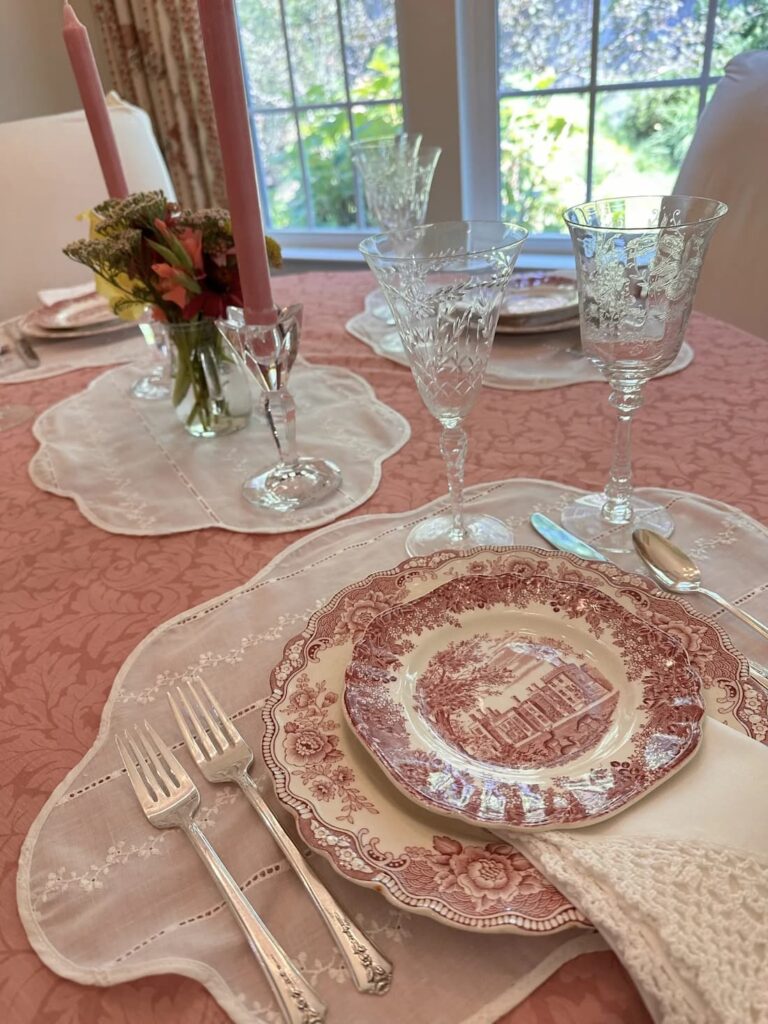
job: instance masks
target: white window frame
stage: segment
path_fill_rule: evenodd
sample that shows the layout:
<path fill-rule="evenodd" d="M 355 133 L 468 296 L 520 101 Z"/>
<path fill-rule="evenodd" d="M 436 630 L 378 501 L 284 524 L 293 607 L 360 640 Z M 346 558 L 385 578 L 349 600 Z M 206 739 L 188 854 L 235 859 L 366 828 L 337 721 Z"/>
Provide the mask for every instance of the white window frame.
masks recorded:
<path fill-rule="evenodd" d="M 395 0 L 400 63 L 401 91 L 405 131 L 423 133 L 425 145 L 440 145 L 443 152 L 436 171 L 428 212 L 429 220 L 465 219 L 499 219 L 501 206 L 499 155 L 499 89 L 497 69 L 497 29 L 496 0 Z M 357 246 L 371 231 L 352 229 L 296 229 L 270 230 L 282 247 L 286 259 L 362 263 Z M 539 234 L 528 240 L 517 265 L 547 268 L 573 264 L 571 245 L 566 234 Z M 717 0 L 709 0 L 704 67 L 701 78 L 638 84 L 662 87 L 718 81 L 710 72 L 713 26 Z M 580 91 L 589 96 L 592 111 L 596 93 L 627 86 L 597 86 L 595 81 L 596 53 L 593 48 L 590 82 Z M 590 146 L 594 132 L 594 114 L 590 116 Z"/>

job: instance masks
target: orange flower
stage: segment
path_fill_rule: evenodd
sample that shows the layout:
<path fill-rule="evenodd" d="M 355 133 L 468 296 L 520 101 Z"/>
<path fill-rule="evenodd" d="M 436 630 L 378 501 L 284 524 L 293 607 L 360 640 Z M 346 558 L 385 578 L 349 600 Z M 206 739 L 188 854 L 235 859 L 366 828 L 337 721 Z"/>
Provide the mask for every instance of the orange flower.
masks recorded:
<path fill-rule="evenodd" d="M 176 233 L 179 241 L 190 257 L 195 271 L 203 271 L 203 250 L 202 231 L 195 229 L 186 227 L 179 229 Z"/>
<path fill-rule="evenodd" d="M 166 301 L 174 303 L 182 309 L 187 305 L 189 298 L 187 290 L 179 280 L 178 275 L 183 272 L 167 263 L 152 264 L 152 269 L 160 280 L 160 291 Z"/>

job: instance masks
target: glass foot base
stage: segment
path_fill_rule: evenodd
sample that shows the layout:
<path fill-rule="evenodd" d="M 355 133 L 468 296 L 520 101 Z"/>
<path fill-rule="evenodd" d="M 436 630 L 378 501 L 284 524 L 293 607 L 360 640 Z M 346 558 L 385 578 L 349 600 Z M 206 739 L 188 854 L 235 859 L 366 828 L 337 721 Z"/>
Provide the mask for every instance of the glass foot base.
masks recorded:
<path fill-rule="evenodd" d="M 168 398 L 172 392 L 170 384 L 165 376 L 163 367 L 156 367 L 146 375 L 140 378 L 131 386 L 130 393 L 134 398 L 153 401 Z"/>
<path fill-rule="evenodd" d="M 406 553 L 411 556 L 427 555 L 440 550 L 456 550 L 460 551 L 481 546 L 511 546 L 514 542 L 513 535 L 503 522 L 490 516 L 464 513 L 464 536 L 457 536 L 454 530 L 452 517 L 448 514 L 439 515 L 420 523 L 411 530 L 405 542 Z"/>
<path fill-rule="evenodd" d="M 34 411 L 33 407 L 15 404 L 0 406 L 0 431 L 8 430 L 21 424 L 33 417 Z"/>
<path fill-rule="evenodd" d="M 292 467 L 278 466 L 245 481 L 242 487 L 243 497 L 251 504 L 276 511 L 287 512 L 317 504 L 339 489 L 342 479 L 340 469 L 333 463 L 319 458 L 301 457 Z"/>
<path fill-rule="evenodd" d="M 675 524 L 664 507 L 636 497 L 632 499 L 634 518 L 628 525 L 616 526 L 603 519 L 601 511 L 606 499 L 605 493 L 595 493 L 583 496 L 564 509 L 561 518 L 563 527 L 602 551 L 619 554 L 634 552 L 632 533 L 634 529 L 645 528 L 653 530 L 664 537 L 669 537 L 673 532 Z"/>

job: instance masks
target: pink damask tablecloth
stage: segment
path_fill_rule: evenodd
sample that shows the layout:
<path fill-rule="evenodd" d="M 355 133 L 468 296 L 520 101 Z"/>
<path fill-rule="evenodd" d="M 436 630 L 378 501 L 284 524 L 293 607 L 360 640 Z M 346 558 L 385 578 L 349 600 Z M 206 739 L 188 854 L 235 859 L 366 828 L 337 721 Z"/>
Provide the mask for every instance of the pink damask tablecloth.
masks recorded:
<path fill-rule="evenodd" d="M 83 519 L 72 502 L 34 489 L 25 470 L 36 446 L 28 425 L 0 435 L 0 933 L 0 1019 L 6 1024 L 167 1024 L 222 1024 L 227 1019 L 205 991 L 189 980 L 165 975 L 107 989 L 83 987 L 53 976 L 30 949 L 15 909 L 16 863 L 23 838 L 49 793 L 93 743 L 104 702 L 118 668 L 134 646 L 157 624 L 248 579 L 298 535 L 256 537 L 211 529 L 159 538 L 122 537 L 102 532 Z M 696 358 L 686 371 L 652 383 L 637 423 L 634 463 L 637 483 L 690 490 L 734 504 L 768 523 L 768 344 L 724 324 L 695 315 L 688 330 Z M 467 483 L 516 476 L 542 477 L 586 488 L 600 487 L 606 477 L 613 425 L 604 384 L 583 384 L 556 391 L 531 393 L 484 390 L 472 418 Z M 359 512 L 394 512 L 417 506 L 446 491 L 435 425 L 422 406 L 408 371 L 384 360 L 344 332 L 343 324 L 360 307 L 373 279 L 364 272 L 286 276 L 275 282 L 279 301 L 302 299 L 306 305 L 304 354 L 313 360 L 343 365 L 367 377 L 381 399 L 408 417 L 414 430 L 410 443 L 384 465 L 381 488 Z M 585 956 L 568 964 L 504 1019 L 502 1024 L 639 1024 L 650 1019 L 616 958 L 607 953 Z M 0 401 L 24 401 L 42 410 L 86 385 L 100 370 L 85 370 L 0 391 Z"/>

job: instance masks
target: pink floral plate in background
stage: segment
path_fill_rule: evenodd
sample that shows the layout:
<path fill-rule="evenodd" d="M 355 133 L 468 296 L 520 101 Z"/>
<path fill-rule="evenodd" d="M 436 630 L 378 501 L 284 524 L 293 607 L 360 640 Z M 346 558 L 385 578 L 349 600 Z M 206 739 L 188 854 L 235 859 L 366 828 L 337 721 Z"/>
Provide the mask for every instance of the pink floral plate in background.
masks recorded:
<path fill-rule="evenodd" d="M 345 709 L 356 734 L 394 783 L 423 807 L 474 824 L 523 830 L 581 827 L 611 816 L 637 800 L 680 768 L 697 751 L 704 708 L 700 680 L 677 639 L 614 600 L 621 587 L 634 588 L 634 577 L 608 582 L 591 568 L 580 569 L 558 560 L 542 563 L 538 555 L 522 551 L 504 575 L 467 575 L 375 617 L 355 646 L 346 676 Z"/>
<path fill-rule="evenodd" d="M 578 292 L 574 274 L 567 272 L 541 272 L 513 273 L 504 296 L 497 327 L 497 333 L 524 334 L 556 331 L 571 328 L 579 325 Z"/>
<path fill-rule="evenodd" d="M 535 554 L 544 567 L 556 559 L 566 571 L 588 565 L 574 557 L 531 549 L 487 549 L 463 554 L 444 552 L 407 561 L 343 588 L 312 616 L 303 632 L 290 641 L 271 678 L 273 692 L 264 709 L 265 733 L 262 752 L 273 776 L 278 797 L 293 813 L 303 839 L 349 880 L 379 890 L 395 907 L 427 915 L 455 927 L 484 931 L 544 934 L 585 923 L 583 916 L 514 849 L 479 830 L 430 814 L 408 800 L 390 783 L 360 745 L 345 722 L 342 706 L 344 676 L 355 642 L 378 613 L 427 593 L 449 580 L 470 574 L 491 575 L 506 572 L 523 550 Z M 625 589 L 619 599 L 630 609 L 680 639 L 703 683 L 708 712 L 751 736 L 753 719 L 768 715 L 768 696 L 750 677 L 748 667 L 716 625 L 703 618 L 693 625 L 683 603 L 660 592 L 645 578 L 635 577 L 635 590 Z M 614 572 L 626 581 L 627 574 L 606 565 L 601 576 L 610 580 Z"/>

